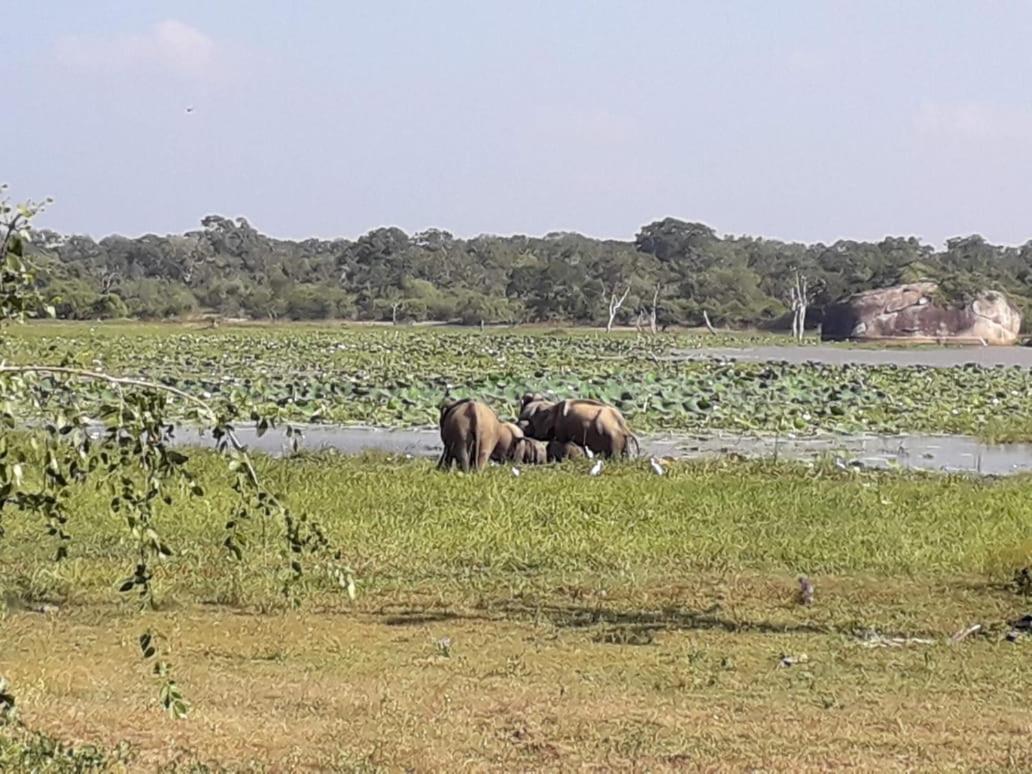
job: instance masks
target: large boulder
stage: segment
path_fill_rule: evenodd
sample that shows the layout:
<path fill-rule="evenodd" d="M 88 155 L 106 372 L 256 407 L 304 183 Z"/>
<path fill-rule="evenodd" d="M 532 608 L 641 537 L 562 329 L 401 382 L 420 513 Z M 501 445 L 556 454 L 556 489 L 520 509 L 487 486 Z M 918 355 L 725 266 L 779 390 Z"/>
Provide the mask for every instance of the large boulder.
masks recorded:
<path fill-rule="evenodd" d="M 982 291 L 966 306 L 949 305 L 936 298 L 937 284 L 933 282 L 918 282 L 859 293 L 826 308 L 822 325 L 822 340 L 904 340 L 918 342 L 982 343 L 992 345 L 1011 345 L 1017 343 L 1021 322 L 1021 313 L 1001 292 Z"/>

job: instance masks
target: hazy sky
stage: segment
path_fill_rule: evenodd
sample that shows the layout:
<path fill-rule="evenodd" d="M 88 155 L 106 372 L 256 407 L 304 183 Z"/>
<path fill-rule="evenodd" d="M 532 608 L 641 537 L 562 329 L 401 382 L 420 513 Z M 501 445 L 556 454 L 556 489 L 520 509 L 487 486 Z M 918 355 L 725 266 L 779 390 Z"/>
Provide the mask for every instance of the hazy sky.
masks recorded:
<path fill-rule="evenodd" d="M 15 198 L 53 196 L 57 200 L 41 224 L 67 232 L 136 234 L 190 230 L 207 214 L 243 215 L 261 230 L 281 237 L 356 236 L 380 225 L 397 225 L 410 232 L 436 226 L 460 235 L 574 230 L 595 236 L 630 238 L 642 224 L 667 215 L 708 223 L 720 232 L 810 241 L 916 234 L 932 242 L 975 231 L 996 242 L 1021 243 L 1032 235 L 1032 0 L 754 0 L 627 0 L 292 2 L 51 0 L 8 4 L 4 11 L 4 118 L 0 123 L 0 176 Z"/>

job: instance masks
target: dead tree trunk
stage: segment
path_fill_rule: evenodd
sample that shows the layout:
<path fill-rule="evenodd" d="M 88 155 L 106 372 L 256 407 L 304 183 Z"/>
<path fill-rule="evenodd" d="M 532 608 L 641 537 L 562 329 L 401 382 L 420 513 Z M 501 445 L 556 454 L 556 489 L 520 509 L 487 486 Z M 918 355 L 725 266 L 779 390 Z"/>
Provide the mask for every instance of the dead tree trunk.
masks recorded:
<path fill-rule="evenodd" d="M 403 302 L 397 301 L 392 303 L 392 325 L 397 325 L 397 317 L 399 308 L 402 306 Z"/>
<path fill-rule="evenodd" d="M 654 336 L 657 332 L 657 310 L 658 300 L 660 292 L 660 288 L 657 287 L 654 292 L 649 317 L 649 323 L 650 331 Z"/>
<path fill-rule="evenodd" d="M 617 296 L 617 287 L 615 286 L 610 296 L 608 305 L 609 309 L 609 315 L 606 330 L 611 333 L 616 315 L 626 299 L 630 289 L 629 285 L 618 299 Z"/>
<path fill-rule="evenodd" d="M 808 278 L 796 271 L 793 284 L 790 288 L 790 295 L 791 307 L 793 312 L 792 329 L 793 338 L 798 342 L 803 342 L 805 326 L 805 319 L 808 303 Z"/>

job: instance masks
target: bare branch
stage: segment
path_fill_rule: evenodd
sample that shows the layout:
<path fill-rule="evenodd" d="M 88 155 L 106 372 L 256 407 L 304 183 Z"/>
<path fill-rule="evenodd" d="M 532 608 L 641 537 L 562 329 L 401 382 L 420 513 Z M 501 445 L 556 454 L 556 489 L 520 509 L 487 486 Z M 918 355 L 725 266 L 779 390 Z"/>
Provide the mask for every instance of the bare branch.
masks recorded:
<path fill-rule="evenodd" d="M 618 286 L 615 285 L 609 299 L 609 317 L 606 329 L 608 333 L 612 330 L 616 314 L 623 304 L 629 293 L 630 289 L 629 284 L 623 294 L 617 299 Z"/>
<path fill-rule="evenodd" d="M 165 392 L 203 409 L 208 421 L 218 423 L 218 416 L 214 409 L 205 401 L 177 388 L 159 383 L 128 377 L 116 377 L 105 373 L 67 367 L 53 366 L 20 366 L 0 365 L 0 374 L 7 373 L 19 374 L 30 373 L 60 375 L 109 383 L 118 387 L 129 386 Z M 257 472 L 246 453 L 246 448 L 231 428 L 223 428 L 227 438 L 235 451 L 241 454 L 241 458 L 252 481 L 257 483 L 258 478 Z"/>
<path fill-rule="evenodd" d="M 176 396 L 203 408 L 209 413 L 212 419 L 216 417 L 215 413 L 205 401 L 177 388 L 162 384 L 128 377 L 116 377 L 105 373 L 67 367 L 53 366 L 22 366 L 0 365 L 0 373 L 37 373 L 61 375 L 65 375 L 97 381 L 102 381 L 117 385 L 132 386 L 163 391 Z"/>
<path fill-rule="evenodd" d="M 793 338 L 800 342 L 804 339 L 806 310 L 810 301 L 810 293 L 808 279 L 805 275 L 796 270 L 794 274 L 793 282 L 789 289 L 789 298 L 793 314 L 792 325 L 792 332 Z"/>
<path fill-rule="evenodd" d="M 654 336 L 657 332 L 657 306 L 661 288 L 658 285 L 654 291 L 649 318 L 650 331 Z"/>

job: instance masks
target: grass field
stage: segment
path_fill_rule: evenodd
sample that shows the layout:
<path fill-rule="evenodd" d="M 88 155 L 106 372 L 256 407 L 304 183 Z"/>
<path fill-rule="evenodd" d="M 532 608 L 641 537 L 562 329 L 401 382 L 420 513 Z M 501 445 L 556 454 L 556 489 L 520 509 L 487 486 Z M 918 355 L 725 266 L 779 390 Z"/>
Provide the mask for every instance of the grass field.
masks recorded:
<path fill-rule="evenodd" d="M 1032 477 L 968 478 L 754 462 L 672 463 L 661 478 L 643 461 L 608 465 L 600 477 L 587 476 L 587 463 L 468 475 L 438 473 L 429 461 L 316 454 L 257 459 L 260 476 L 294 508 L 317 519 L 358 577 L 358 597 L 350 602 L 328 563 L 307 562 L 297 608 L 280 593 L 288 570 L 279 523 L 251 523 L 243 562 L 230 561 L 222 544 L 234 504 L 224 459 L 197 451 L 189 463 L 207 494 L 163 508 L 159 527 L 175 554 L 157 569 L 158 608 L 143 614 L 115 589 L 132 570 L 132 546 L 105 493 L 76 489 L 72 504 L 70 557 L 58 564 L 41 518 L 0 511 L 0 671 L 17 700 L 19 723 L 0 726 L 0 770 L 395 771 L 628 769 L 643 770 L 1028 770 L 1032 765 L 1032 712 L 1027 697 L 1032 636 L 1008 643 L 1008 621 L 1032 611 L 1032 600 L 1013 584 L 1014 573 L 1032 564 Z M 476 394 L 506 413 L 524 390 L 600 397 L 620 406 L 640 431 L 954 431 L 1015 442 L 1032 428 L 1032 372 L 1013 368 L 896 368 L 667 361 L 666 353 L 711 341 L 691 332 L 652 337 L 587 331 L 411 329 L 359 326 L 45 325 L 16 328 L 1 343 L 6 362 L 68 364 L 156 380 L 217 402 L 243 395 L 291 418 L 391 426 L 431 425 L 443 395 Z M 147 626 L 154 629 L 193 710 L 184 722 L 163 717 L 136 637 Z M 811 607 L 796 599 L 798 575 L 811 577 L 817 593 Z M 976 622 L 982 629 L 956 644 L 950 636 Z M 735 343 L 771 343 L 761 335 L 731 339 Z"/>
<path fill-rule="evenodd" d="M 278 591 L 283 568 L 276 526 L 256 527 L 243 564 L 230 564 L 219 547 L 229 498 L 220 493 L 224 463 L 206 452 L 191 462 L 210 496 L 164 512 L 161 523 L 177 554 L 158 572 L 160 608 L 140 615 L 113 590 L 128 570 L 120 523 L 96 492 L 77 494 L 71 558 L 56 566 L 41 526 L 8 516 L 0 549 L 0 587 L 6 589 L 0 673 L 11 681 L 26 728 L 68 742 L 96 744 L 113 761 L 123 741 L 134 770 L 176 763 L 182 771 L 226 768 L 361 770 L 566 770 L 574 768 L 824 770 L 830 768 L 1027 770 L 1032 763 L 1032 709 L 1027 700 L 1029 641 L 1005 642 L 1006 622 L 1032 609 L 1008 584 L 1015 570 L 1032 562 L 1032 479 L 989 480 L 863 472 L 755 463 L 676 464 L 660 479 L 643 462 L 611 466 L 594 479 L 578 464 L 511 475 L 505 467 L 472 476 L 438 474 L 428 462 L 376 457 L 307 456 L 259 460 L 263 477 L 324 524 L 360 577 L 358 598 L 351 604 L 321 567 L 309 567 L 302 609 L 290 609 Z M 185 722 L 165 720 L 154 705 L 154 687 L 136 653 L 135 637 L 145 624 L 164 634 L 176 675 L 195 710 Z M 55 759 L 25 730 L 5 733 L 0 762 Z M 816 603 L 806 608 L 795 600 L 798 574 L 813 579 Z M 872 634 L 932 640 L 893 647 L 870 647 Z M 975 622 L 985 629 L 952 645 L 949 635 Z"/>

